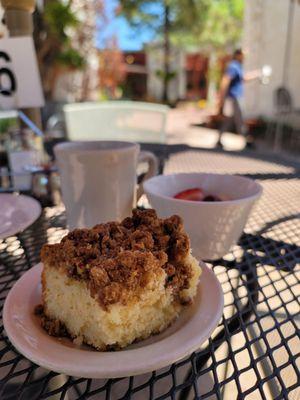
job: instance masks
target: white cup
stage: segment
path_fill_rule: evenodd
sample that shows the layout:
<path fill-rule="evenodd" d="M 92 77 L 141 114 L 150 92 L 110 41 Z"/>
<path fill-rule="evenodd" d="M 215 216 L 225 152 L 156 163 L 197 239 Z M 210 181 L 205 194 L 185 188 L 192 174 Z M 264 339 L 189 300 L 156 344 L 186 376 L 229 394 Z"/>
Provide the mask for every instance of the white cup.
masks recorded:
<path fill-rule="evenodd" d="M 191 240 L 193 255 L 200 259 L 207 260 L 216 260 L 224 256 L 238 240 L 242 233 L 252 208 L 262 194 L 262 188 L 260 184 L 251 179 L 240 176 L 205 173 L 180 173 L 168 175 L 160 175 L 148 180 L 144 185 L 145 192 L 151 204 L 156 210 L 159 216 L 165 218 L 173 214 L 178 214 L 183 218 L 185 228 Z M 202 188 L 205 193 L 227 198 L 228 200 L 214 202 L 181 200 L 173 198 L 178 192 L 194 188 Z"/>
<path fill-rule="evenodd" d="M 137 198 L 143 193 L 142 184 L 137 191 L 137 168 L 138 162 L 145 162 L 149 163 L 149 168 L 143 180 L 147 179 L 156 174 L 158 165 L 157 158 L 150 152 L 140 152 L 140 146 L 136 143 L 112 141 L 90 141 L 88 142 L 67 142 L 56 145 L 54 151 L 61 177 L 62 196 L 66 209 L 68 227 L 71 229 L 85 227 L 91 227 L 96 224 L 109 221 L 120 220 L 131 215 L 132 208 L 136 206 Z"/>

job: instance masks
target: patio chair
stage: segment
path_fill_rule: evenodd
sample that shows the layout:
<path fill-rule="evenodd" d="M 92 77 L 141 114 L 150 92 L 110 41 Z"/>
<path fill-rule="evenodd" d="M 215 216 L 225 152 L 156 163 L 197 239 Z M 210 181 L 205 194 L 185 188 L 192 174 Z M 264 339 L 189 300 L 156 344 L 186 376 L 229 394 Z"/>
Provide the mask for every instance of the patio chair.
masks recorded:
<path fill-rule="evenodd" d="M 289 113 L 293 111 L 293 102 L 292 97 L 289 91 L 289 90 L 284 87 L 280 87 L 275 90 L 274 95 L 274 104 L 276 112 L 276 113 L 280 114 L 285 113 Z"/>
<path fill-rule="evenodd" d="M 271 137 L 272 131 L 275 132 L 274 139 L 274 144 L 273 146 L 275 150 L 280 150 L 282 146 L 283 136 L 284 132 L 287 128 L 290 132 L 290 136 L 292 136 L 294 132 L 298 132 L 300 128 L 300 110 L 294 107 L 293 99 L 290 92 L 287 88 L 283 87 L 278 87 L 274 92 L 274 115 L 271 120 L 269 124 L 269 128 L 267 133 L 267 137 Z M 272 130 L 272 125 L 274 127 Z"/>
<path fill-rule="evenodd" d="M 106 102 L 92 102 L 71 104 L 65 105 L 63 109 L 65 116 L 67 132 L 67 137 L 71 140 L 98 140 L 102 139 L 109 140 L 121 140 L 143 142 L 161 143 L 165 142 L 165 132 L 166 120 L 169 107 L 162 105 L 148 103 L 129 101 L 110 101 Z"/>

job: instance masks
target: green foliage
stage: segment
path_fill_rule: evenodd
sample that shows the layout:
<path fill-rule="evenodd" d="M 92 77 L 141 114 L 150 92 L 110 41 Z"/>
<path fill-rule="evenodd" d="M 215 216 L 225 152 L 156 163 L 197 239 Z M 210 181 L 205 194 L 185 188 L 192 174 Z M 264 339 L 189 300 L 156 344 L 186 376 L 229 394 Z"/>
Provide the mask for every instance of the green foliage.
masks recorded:
<path fill-rule="evenodd" d="M 65 29 L 75 27 L 78 25 L 78 21 L 76 17 L 72 11 L 69 3 L 65 3 L 61 1 L 57 0 L 53 0 L 45 4 L 44 15 L 45 21 L 49 28 L 50 33 L 58 38 L 63 41 L 68 41 L 68 36 Z"/>
<path fill-rule="evenodd" d="M 203 24 L 205 17 L 205 10 L 208 9 L 211 0 L 119 0 L 120 4 L 120 13 L 125 16 L 125 17 L 133 27 L 142 28 L 146 25 L 154 30 L 159 35 L 162 31 L 164 22 L 163 17 L 165 5 L 169 5 L 171 11 L 170 18 L 170 31 L 178 32 L 179 31 L 190 31 L 193 26 L 193 29 L 198 29 Z M 153 7 L 154 4 L 157 7 Z"/>
<path fill-rule="evenodd" d="M 162 10 L 164 5 L 164 1 L 162 0 L 150 1 L 152 0 L 119 0 L 120 6 L 119 13 L 125 16 L 125 17 L 133 27 L 139 28 L 143 28 L 146 24 L 154 29 L 160 29 L 160 17 L 159 13 L 150 6 L 155 3 L 160 5 Z"/>
<path fill-rule="evenodd" d="M 172 38 L 172 42 L 177 45 L 187 48 L 196 49 L 200 49 L 207 52 L 214 51 L 220 51 L 225 52 L 230 51 L 240 43 L 243 23 L 244 0 L 211 0 L 202 4 L 202 8 L 196 7 L 197 23 L 189 27 L 186 23 L 182 25 L 186 28 L 173 33 Z"/>
<path fill-rule="evenodd" d="M 174 34 L 181 36 L 192 31 L 200 30 L 203 25 L 205 20 L 204 11 L 208 9 L 210 0 L 119 0 L 122 13 L 132 26 L 138 28 L 142 28 L 146 25 L 154 30 L 158 38 L 162 39 L 164 55 L 164 71 L 157 71 L 156 76 L 162 79 L 163 83 L 163 100 L 167 102 L 168 94 L 168 84 L 175 76 L 173 71 L 170 71 L 170 64 L 169 60 L 170 54 L 170 44 Z"/>
<path fill-rule="evenodd" d="M 166 72 L 162 70 L 156 70 L 155 73 L 157 77 L 168 82 L 175 78 L 177 74 L 176 71 Z"/>
<path fill-rule="evenodd" d="M 172 11 L 173 17 L 172 26 L 172 30 L 173 34 L 177 34 L 180 36 L 183 34 L 199 34 L 204 28 L 207 18 L 207 16 L 212 0 L 170 0 L 170 4 Z"/>
<path fill-rule="evenodd" d="M 77 50 L 71 48 L 67 48 L 67 49 L 60 52 L 61 53 L 57 55 L 57 61 L 61 64 L 70 67 L 78 69 L 82 69 L 86 64 L 86 62 L 83 56 L 81 56 Z"/>
<path fill-rule="evenodd" d="M 207 17 L 207 22 L 202 32 L 199 37 L 199 43 L 203 46 L 209 49 L 224 50 L 231 50 L 238 45 L 241 39 L 243 22 L 244 4 L 244 0 L 213 0 L 211 4 Z"/>
<path fill-rule="evenodd" d="M 49 33 L 53 38 L 53 40 L 59 43 L 59 49 L 55 57 L 57 62 L 65 66 L 73 68 L 82 68 L 85 64 L 85 60 L 77 50 L 73 48 L 68 33 L 68 29 L 78 27 L 79 22 L 71 8 L 71 2 L 64 2 L 61 0 L 52 0 L 45 3 L 44 18 Z"/>
<path fill-rule="evenodd" d="M 4 119 L 0 119 L 0 134 L 6 133 L 10 128 L 17 127 L 17 119 L 15 118 L 2 118 Z"/>
<path fill-rule="evenodd" d="M 70 31 L 75 28 L 79 27 L 80 23 L 71 7 L 71 1 L 57 0 L 44 0 L 44 11 L 36 10 L 34 17 L 35 27 L 34 36 L 37 53 L 40 64 L 42 79 L 46 79 L 49 74 L 49 68 L 58 64 L 73 68 L 82 68 L 85 64 L 84 58 L 74 46 L 70 38 Z M 45 73 L 42 72 L 45 68 Z"/>
<path fill-rule="evenodd" d="M 167 3 L 170 7 L 171 12 L 170 25 L 170 38 L 172 43 L 179 46 L 196 50 L 230 50 L 240 42 L 243 22 L 244 0 L 120 0 L 121 12 L 133 27 L 142 28 L 146 25 L 151 27 L 156 32 L 158 39 L 161 35 L 163 27 L 163 9 Z M 159 5 L 154 9 L 150 6 L 154 4 Z M 162 12 L 157 12 L 160 7 Z"/>
<path fill-rule="evenodd" d="M 183 48 L 188 51 L 212 52 L 221 54 L 227 53 L 239 44 L 241 37 L 243 21 L 244 3 L 245 0 L 119 0 L 120 4 L 120 11 L 132 26 L 141 29 L 146 26 L 152 28 L 156 34 L 157 38 L 162 40 L 164 49 L 165 71 L 157 71 L 156 75 L 163 80 L 164 86 L 164 97 L 167 97 L 167 92 L 168 82 L 174 78 L 173 74 L 170 70 L 170 64 L 168 60 L 170 53 L 170 43 Z M 219 66 L 210 64 L 211 79 L 217 81 L 220 73 Z"/>

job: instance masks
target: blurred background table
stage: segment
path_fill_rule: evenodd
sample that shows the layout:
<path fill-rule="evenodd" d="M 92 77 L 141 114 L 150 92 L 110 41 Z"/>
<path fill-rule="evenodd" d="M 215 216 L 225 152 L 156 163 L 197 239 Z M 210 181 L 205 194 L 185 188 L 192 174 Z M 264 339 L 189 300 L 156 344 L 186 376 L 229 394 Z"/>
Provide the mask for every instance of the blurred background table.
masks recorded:
<path fill-rule="evenodd" d="M 0 372 L 0 398 L 4 400 L 13 399 L 162 399 L 280 399 L 298 399 L 300 395 L 300 353 L 299 322 L 300 308 L 299 304 L 300 284 L 300 163 L 277 156 L 247 152 L 227 152 L 195 149 L 182 145 L 142 144 L 143 149 L 153 151 L 159 158 L 161 172 L 168 173 L 197 171 L 241 174 L 259 180 L 264 188 L 264 195 L 250 217 L 241 239 L 224 258 L 209 265 L 214 271 L 222 285 L 225 298 L 224 315 L 211 339 L 204 344 L 199 351 L 169 367 L 144 375 L 113 380 L 93 380 L 63 376 L 46 370 L 30 362 L 17 352 L 8 339 L 1 323 Z M 0 241 L 0 280 L 1 310 L 8 291 L 21 275 L 40 260 L 39 252 L 45 242 L 54 243 L 66 234 L 64 207 L 45 207 L 41 217 L 29 228 L 17 235 Z"/>

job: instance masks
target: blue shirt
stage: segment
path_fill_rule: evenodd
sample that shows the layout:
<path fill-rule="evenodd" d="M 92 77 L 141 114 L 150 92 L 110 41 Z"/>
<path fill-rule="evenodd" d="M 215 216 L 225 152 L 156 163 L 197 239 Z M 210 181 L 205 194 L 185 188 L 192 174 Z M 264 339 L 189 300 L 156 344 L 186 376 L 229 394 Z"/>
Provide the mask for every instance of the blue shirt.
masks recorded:
<path fill-rule="evenodd" d="M 226 72 L 226 73 L 229 77 L 230 75 L 231 81 L 228 89 L 227 96 L 232 97 L 238 99 L 243 95 L 243 69 L 242 65 L 239 61 L 235 60 L 232 60 L 227 67 Z"/>

